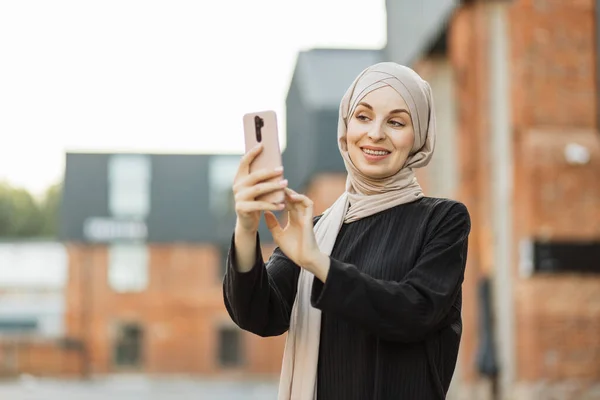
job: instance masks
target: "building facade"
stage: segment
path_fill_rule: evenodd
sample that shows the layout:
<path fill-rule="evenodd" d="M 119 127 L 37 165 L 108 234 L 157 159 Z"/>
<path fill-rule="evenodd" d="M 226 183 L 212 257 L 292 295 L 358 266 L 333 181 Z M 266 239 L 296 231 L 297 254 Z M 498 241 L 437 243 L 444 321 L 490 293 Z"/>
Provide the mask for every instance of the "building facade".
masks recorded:
<path fill-rule="evenodd" d="M 155 374 L 193 374 L 226 376 L 272 375 L 280 369 L 283 337 L 261 340 L 235 327 L 226 312 L 222 297 L 222 282 L 225 258 L 233 230 L 234 217 L 231 190 L 233 175 L 239 162 L 239 156 L 164 154 L 106 154 L 68 153 L 67 157 L 61 213 L 61 239 L 66 245 L 69 262 L 66 290 L 66 333 L 82 343 L 81 374 L 132 372 Z M 269 235 L 262 231 L 265 238 L 265 255 L 270 254 Z"/>
<path fill-rule="evenodd" d="M 65 293 L 67 278 L 67 252 L 65 246 L 58 242 L 41 240 L 0 241 L 0 377 L 12 377 L 24 374 L 62 376 L 77 373 L 80 359 L 78 349 L 67 340 L 65 321 L 66 310 Z"/>
<path fill-rule="evenodd" d="M 419 176 L 430 194 L 461 199 L 469 208 L 473 222 L 463 304 L 464 330 L 460 360 L 451 396 L 462 399 L 501 399 L 600 398 L 600 135 L 598 131 L 598 4 L 593 0 L 575 1 L 560 0 L 466 1 L 429 0 L 417 2 L 387 1 L 389 22 L 411 15 L 411 25 L 388 23 L 386 58 L 415 67 L 432 85 L 438 112 L 439 139 L 434 162 Z M 492 290 L 485 290 L 489 281 Z"/>

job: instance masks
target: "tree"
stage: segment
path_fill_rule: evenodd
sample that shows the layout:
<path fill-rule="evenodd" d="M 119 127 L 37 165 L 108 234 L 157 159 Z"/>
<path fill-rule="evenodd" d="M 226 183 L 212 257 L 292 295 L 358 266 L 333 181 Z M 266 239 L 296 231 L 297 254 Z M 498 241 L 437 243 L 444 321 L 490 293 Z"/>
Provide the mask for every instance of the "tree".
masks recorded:
<path fill-rule="evenodd" d="M 42 218 L 41 235 L 48 237 L 56 237 L 58 232 L 59 215 L 62 191 L 62 183 L 57 183 L 57 184 L 50 186 L 46 191 L 43 199 L 41 205 Z"/>
<path fill-rule="evenodd" d="M 57 230 L 57 223 L 61 189 L 61 185 L 53 185 L 46 192 L 44 197 L 39 201 L 34 198 L 27 190 L 21 188 L 17 188 L 5 183 L 0 182 L 0 237 L 7 238 L 24 238 L 45 236 L 55 237 Z"/>

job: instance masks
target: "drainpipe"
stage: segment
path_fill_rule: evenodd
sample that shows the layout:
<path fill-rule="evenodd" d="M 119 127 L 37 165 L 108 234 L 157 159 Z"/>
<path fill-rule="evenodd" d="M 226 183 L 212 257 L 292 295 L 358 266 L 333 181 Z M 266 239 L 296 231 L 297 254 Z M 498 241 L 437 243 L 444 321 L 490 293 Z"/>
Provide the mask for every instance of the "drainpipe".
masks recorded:
<path fill-rule="evenodd" d="M 497 0 L 488 5 L 489 69 L 489 107 L 491 138 L 490 144 L 492 160 L 490 177 L 492 198 L 493 253 L 494 267 L 492 272 L 493 288 L 494 335 L 499 363 L 499 398 L 509 398 L 515 382 L 516 361 L 515 352 L 515 321 L 513 303 L 514 266 L 513 231 L 513 133 L 511 128 L 509 67 L 510 63 L 508 13 L 510 2 Z"/>
<path fill-rule="evenodd" d="M 596 129 L 600 129 L 600 96 L 597 95 L 600 93 L 600 35 L 600 0 L 596 0 L 595 5 L 595 47 L 594 45 L 596 56 L 596 119 Z"/>
<path fill-rule="evenodd" d="M 80 299 L 81 303 L 80 307 L 81 317 L 81 374 L 82 378 L 88 380 L 91 376 L 91 353 L 92 331 L 92 257 L 90 245 L 83 245 L 84 251 L 83 262 L 80 273 Z"/>

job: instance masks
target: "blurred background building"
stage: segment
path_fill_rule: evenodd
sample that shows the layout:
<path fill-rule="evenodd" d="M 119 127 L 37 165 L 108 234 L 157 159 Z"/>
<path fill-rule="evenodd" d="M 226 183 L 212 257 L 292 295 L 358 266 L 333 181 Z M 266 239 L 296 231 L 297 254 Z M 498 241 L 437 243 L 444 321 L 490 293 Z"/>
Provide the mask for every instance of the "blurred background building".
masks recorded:
<path fill-rule="evenodd" d="M 593 0 L 517 0 L 511 1 L 387 0 L 387 47 L 378 50 L 316 49 L 299 52 L 286 100 L 286 149 L 283 155 L 285 172 L 292 188 L 306 193 L 314 200 L 316 214 L 326 209 L 345 189 L 345 169 L 336 142 L 339 100 L 358 72 L 377 61 L 389 60 L 412 66 L 433 86 L 438 127 L 437 150 L 431 165 L 417 175 L 427 195 L 459 199 L 469 207 L 473 223 L 463 296 L 463 343 L 449 399 L 600 399 L 600 158 L 598 58 L 600 8 Z M 241 331 L 231 323 L 224 308 L 221 287 L 225 256 L 235 224 L 230 187 L 240 156 L 217 155 L 104 153 L 68 153 L 62 190 L 60 241 L 45 243 L 8 242 L 0 244 L 0 334 L 0 373 L 83 376 L 112 373 L 177 374 L 230 378 L 267 377 L 277 379 L 286 336 L 264 339 Z M 261 225 L 265 259 L 274 250 L 267 230 Z M 18 277 L 23 268 L 38 271 L 35 282 Z"/>
<path fill-rule="evenodd" d="M 600 398 L 600 274 L 600 135 L 598 131 L 598 2 L 588 1 L 470 1 L 460 2 L 428 0 L 418 3 L 387 1 L 388 29 L 387 59 L 413 65 L 432 86 L 436 101 L 440 136 L 433 164 L 420 177 L 429 194 L 458 198 L 468 206 L 473 222 L 463 302 L 464 330 L 460 361 L 453 390 L 461 398 L 482 399 L 489 394 L 488 382 L 497 380 L 502 398 L 528 399 L 565 398 Z M 487 278 L 492 291 L 485 291 Z"/>
<path fill-rule="evenodd" d="M 14 376 L 21 373 L 62 375 L 77 373 L 78 352 L 66 341 L 65 318 L 67 309 L 65 299 L 65 292 L 67 279 L 68 257 L 65 246 L 57 242 L 31 240 L 23 241 L 0 241 L 0 376 Z"/>
<path fill-rule="evenodd" d="M 279 369 L 281 356 L 277 339 L 263 340 L 243 332 L 232 323 L 224 310 L 221 285 L 224 269 L 224 262 L 231 238 L 234 219 L 231 187 L 240 156 L 161 154 L 71 154 L 67 155 L 61 218 L 61 238 L 66 244 L 69 257 L 69 276 L 66 294 L 67 302 L 66 329 L 70 336 L 82 340 L 82 367 L 85 374 L 132 372 L 155 374 L 201 374 L 206 375 L 273 374 Z"/>

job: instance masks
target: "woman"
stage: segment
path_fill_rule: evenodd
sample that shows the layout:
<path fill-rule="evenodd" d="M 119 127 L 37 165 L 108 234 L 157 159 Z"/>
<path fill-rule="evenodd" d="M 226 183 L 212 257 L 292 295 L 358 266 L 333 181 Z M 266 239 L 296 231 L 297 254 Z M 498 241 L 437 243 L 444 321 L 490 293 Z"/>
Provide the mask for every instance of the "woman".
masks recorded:
<path fill-rule="evenodd" d="M 347 400 L 400 399 L 421 400 L 445 398 L 455 367 L 461 334 L 461 288 L 466 260 L 470 218 L 464 205 L 455 201 L 425 197 L 412 170 L 427 165 L 433 153 L 436 131 L 434 109 L 430 86 L 411 69 L 394 63 L 380 63 L 367 68 L 356 79 L 341 100 L 338 130 L 339 147 L 348 173 L 346 191 L 323 215 L 314 219 L 311 200 L 286 188 L 287 182 L 263 183 L 267 179 L 280 175 L 282 171 L 262 171 L 249 174 L 249 165 L 261 149 L 254 149 L 243 157 L 234 185 L 237 219 L 224 284 L 225 304 L 232 319 L 241 328 L 261 336 L 281 335 L 288 330 L 279 390 L 279 400 Z M 286 192 L 287 226 L 281 227 L 272 212 L 283 207 L 256 201 L 256 196 L 283 188 Z M 266 222 L 278 247 L 266 265 L 262 260 L 258 229 L 260 212 L 265 212 Z"/>

